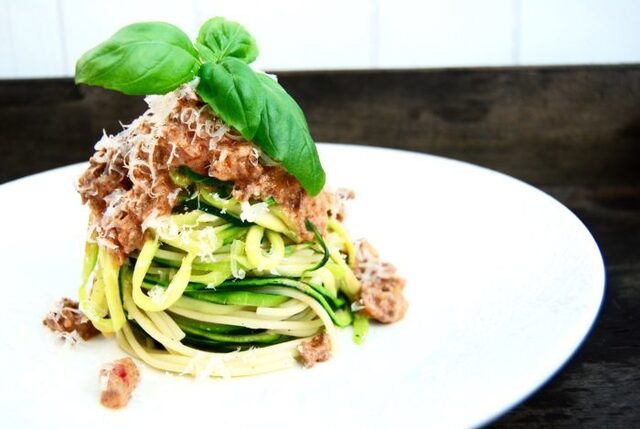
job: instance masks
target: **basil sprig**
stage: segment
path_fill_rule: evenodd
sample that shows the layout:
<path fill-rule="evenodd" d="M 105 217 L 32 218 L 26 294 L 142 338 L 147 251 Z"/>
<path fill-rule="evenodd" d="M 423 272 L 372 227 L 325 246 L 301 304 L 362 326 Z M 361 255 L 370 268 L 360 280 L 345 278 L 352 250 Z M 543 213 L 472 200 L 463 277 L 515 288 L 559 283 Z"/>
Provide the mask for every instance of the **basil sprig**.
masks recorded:
<path fill-rule="evenodd" d="M 104 87 L 132 95 L 161 94 L 167 93 L 199 76 L 196 92 L 227 124 L 235 128 L 245 139 L 254 141 L 269 157 L 279 162 L 296 178 L 310 195 L 317 195 L 325 184 L 325 174 L 303 113 L 299 106 L 274 79 L 253 69 L 248 65 L 256 59 L 259 52 L 254 38 L 239 24 L 217 17 L 209 20 L 202 25 L 194 46 L 184 32 L 170 24 L 158 22 L 137 23 L 124 27 L 109 39 L 83 55 L 76 64 L 76 82 Z"/>
<path fill-rule="evenodd" d="M 247 139 L 253 139 L 260 124 L 265 102 L 265 93 L 261 86 L 256 73 L 242 61 L 236 58 L 228 57 L 216 63 L 205 63 L 199 72 L 200 80 L 197 91 L 201 98 L 211 106 L 222 118 L 228 124 L 234 127 Z"/>
<path fill-rule="evenodd" d="M 258 55 L 258 49 L 255 39 L 240 25 L 234 22 L 228 21 L 221 17 L 215 17 L 204 23 L 200 29 L 196 42 L 196 46 L 201 55 L 206 61 L 217 62 L 227 57 L 232 57 L 237 58 L 248 64 L 254 61 Z"/>
<path fill-rule="evenodd" d="M 292 97 L 273 79 L 261 73 L 258 78 L 266 95 L 265 100 L 265 106 L 262 112 L 261 121 L 255 136 L 255 141 L 261 141 L 260 145 L 264 152 L 270 157 L 281 161 L 286 170 L 299 180 L 301 184 L 310 194 L 315 195 L 321 191 L 325 181 L 325 173 L 321 165 L 315 144 L 310 134 L 304 113 Z M 284 141 L 297 142 L 297 144 L 280 144 Z"/>
<path fill-rule="evenodd" d="M 200 68 L 198 54 L 187 35 L 178 28 L 170 24 L 159 22 L 149 22 L 129 25 L 121 29 L 109 39 L 86 53 L 76 63 L 76 83 L 84 83 L 112 89 L 131 95 L 162 94 L 172 91 L 180 85 L 193 79 Z"/>

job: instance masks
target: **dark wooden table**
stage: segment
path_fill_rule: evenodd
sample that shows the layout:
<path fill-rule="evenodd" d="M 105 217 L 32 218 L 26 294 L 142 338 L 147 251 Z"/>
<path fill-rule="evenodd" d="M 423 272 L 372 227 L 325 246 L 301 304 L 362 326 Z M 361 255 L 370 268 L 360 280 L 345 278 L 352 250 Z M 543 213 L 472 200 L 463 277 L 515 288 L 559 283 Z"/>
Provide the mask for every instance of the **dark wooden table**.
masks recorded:
<path fill-rule="evenodd" d="M 496 427 L 640 427 L 640 199 L 640 65 L 542 68 L 464 69 L 426 71 L 377 71 L 282 73 L 279 80 L 300 103 L 308 118 L 312 132 L 317 141 L 344 142 L 406 149 L 440 155 L 474 163 L 507 173 L 541 188 L 569 207 L 587 225 L 602 249 L 607 269 L 607 289 L 602 311 L 589 337 L 568 364 L 536 394 L 492 424 Z M 118 121 L 128 122 L 144 110 L 143 100 L 93 88 L 78 88 L 68 79 L 0 81 L 0 183 L 39 171 L 87 159 L 103 128 L 112 133 L 119 130 Z"/>

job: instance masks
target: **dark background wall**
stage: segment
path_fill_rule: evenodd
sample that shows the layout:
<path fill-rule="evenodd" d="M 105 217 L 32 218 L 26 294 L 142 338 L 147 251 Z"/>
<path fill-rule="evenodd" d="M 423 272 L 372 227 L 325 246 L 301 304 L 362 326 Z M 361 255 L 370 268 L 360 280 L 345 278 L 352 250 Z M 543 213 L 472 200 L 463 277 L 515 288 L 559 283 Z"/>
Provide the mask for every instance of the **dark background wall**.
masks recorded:
<path fill-rule="evenodd" d="M 280 82 L 297 99 L 307 116 L 312 133 L 317 141 L 342 142 L 399 148 L 430 153 L 464 160 L 497 169 L 538 185 L 565 184 L 568 180 L 575 184 L 605 184 L 639 183 L 637 163 L 640 153 L 640 69 L 634 66 L 604 67 L 484 69 L 419 71 L 308 72 L 279 74 Z M 75 86 L 70 79 L 0 81 L 0 182 L 33 172 L 87 159 L 103 129 L 112 134 L 120 129 L 119 120 L 126 124 L 146 109 L 142 99 L 96 88 Z"/>

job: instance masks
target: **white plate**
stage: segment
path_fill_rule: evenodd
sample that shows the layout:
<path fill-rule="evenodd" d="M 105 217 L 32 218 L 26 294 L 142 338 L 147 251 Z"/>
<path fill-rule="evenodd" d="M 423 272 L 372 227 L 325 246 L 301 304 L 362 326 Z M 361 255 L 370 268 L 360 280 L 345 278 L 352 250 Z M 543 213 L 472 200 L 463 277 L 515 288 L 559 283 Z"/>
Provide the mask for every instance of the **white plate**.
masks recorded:
<path fill-rule="evenodd" d="M 112 340 L 100 339 L 69 348 L 61 346 L 41 324 L 43 316 L 58 297 L 76 295 L 87 215 L 72 185 L 82 166 L 76 165 L 25 178 L 0 187 L 1 225 L 2 296 L 0 316 L 3 372 L 0 399 L 4 427 L 90 428 L 149 427 L 156 423 L 178 427 L 254 428 L 283 427 L 331 427 L 352 421 L 359 427 L 461 427 L 481 424 L 503 413 L 533 392 L 561 367 L 581 343 L 597 315 L 604 292 L 604 267 L 598 248 L 588 230 L 567 208 L 535 188 L 496 172 L 452 160 L 406 152 L 344 145 L 321 145 L 321 155 L 331 184 L 353 188 L 358 196 L 349 209 L 348 225 L 355 237 L 367 236 L 407 279 L 406 294 L 411 305 L 405 319 L 394 325 L 373 327 L 364 346 L 351 344 L 349 329 L 343 332 L 338 356 L 310 370 L 296 369 L 257 377 L 228 380 L 194 380 L 142 368 L 142 380 L 126 410 L 110 411 L 99 406 L 98 370 L 101 364 L 124 355 Z"/>

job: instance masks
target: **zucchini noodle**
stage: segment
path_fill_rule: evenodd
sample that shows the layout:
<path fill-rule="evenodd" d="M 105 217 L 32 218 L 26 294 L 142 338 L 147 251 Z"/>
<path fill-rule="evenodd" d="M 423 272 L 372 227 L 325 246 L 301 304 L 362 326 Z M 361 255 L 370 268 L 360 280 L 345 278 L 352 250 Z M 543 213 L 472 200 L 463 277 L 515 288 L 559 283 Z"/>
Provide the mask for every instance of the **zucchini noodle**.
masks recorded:
<path fill-rule="evenodd" d="M 355 278 L 349 266 L 353 257 L 353 247 L 343 227 L 331 220 L 325 241 L 315 230 L 316 241 L 297 242 L 294 233 L 285 226 L 291 222 L 280 219 L 282 210 L 269 211 L 256 215 L 255 223 L 230 220 L 203 210 L 196 209 L 155 219 L 147 229 L 145 242 L 140 251 L 130 254 L 121 265 L 109 250 L 92 242 L 87 244 L 79 295 L 81 308 L 97 329 L 106 334 L 114 333 L 121 348 L 157 369 L 196 376 L 231 377 L 264 373 L 291 367 L 300 357 L 302 343 L 323 332 L 329 337 L 330 352 L 335 352 L 337 327 L 352 324 L 349 296 L 353 296 Z M 240 210 L 241 205 L 231 199 L 223 199 L 199 186 L 197 191 L 208 196 L 197 204 L 218 203 L 222 209 Z M 84 287 L 93 273 L 93 286 L 89 295 Z"/>
<path fill-rule="evenodd" d="M 343 223 L 346 201 L 354 197 L 350 190 L 325 188 L 325 174 L 299 105 L 272 79 L 259 73 L 252 78 L 260 91 L 260 104 L 218 111 L 226 96 L 213 85 L 216 76 L 196 71 L 197 78 L 146 98 L 149 109 L 116 135 L 104 134 L 75 187 L 90 210 L 88 234 L 78 292 L 80 312 L 55 311 L 43 322 L 53 330 L 80 333 L 83 339 L 97 334 L 87 321 L 106 336 L 115 338 L 122 350 L 160 370 L 197 376 L 226 377 L 253 375 L 283 369 L 301 362 L 306 368 L 327 360 L 336 352 L 338 328 L 351 328 L 353 342 L 362 343 L 370 318 L 387 324 L 402 319 L 408 305 L 402 294 L 405 282 L 366 240 L 353 243 Z M 250 76 L 236 67 L 231 76 L 236 86 Z M 216 24 L 202 31 L 226 31 L 227 27 Z M 76 304 L 65 299 L 62 304 L 75 310 Z M 240 117 L 251 113 L 250 124 Z M 231 117 L 241 118 L 245 129 Z"/>
<path fill-rule="evenodd" d="M 339 222 L 330 219 L 324 236 L 308 221 L 307 228 L 314 233 L 314 240 L 301 242 L 291 227 L 291 221 L 283 217 L 284 211 L 274 203 L 240 203 L 232 198 L 222 198 L 213 189 L 173 172 L 174 183 L 193 187 L 189 198 L 173 214 L 149 220 L 145 235 L 146 239 L 140 251 L 131 253 L 120 262 L 112 251 L 93 242 L 87 244 L 79 295 L 81 308 L 97 329 L 106 334 L 114 333 L 118 343 L 123 350 L 160 370 L 197 376 L 228 377 L 253 375 L 287 368 L 296 364 L 306 343 L 320 334 L 327 335 L 330 353 L 336 352 L 336 328 L 350 325 L 354 319 L 350 306 L 360 286 L 353 272 L 354 250 L 346 231 Z M 92 277 L 93 285 L 90 293 L 84 288 Z"/>
<path fill-rule="evenodd" d="M 256 225 L 250 228 L 247 234 L 246 248 L 247 257 L 250 263 L 259 270 L 270 270 L 276 267 L 282 261 L 284 254 L 284 242 L 279 233 L 272 231 L 267 231 L 266 235 L 271 245 L 271 253 L 267 256 L 263 255 L 262 240 L 265 233 L 264 227 Z"/>

